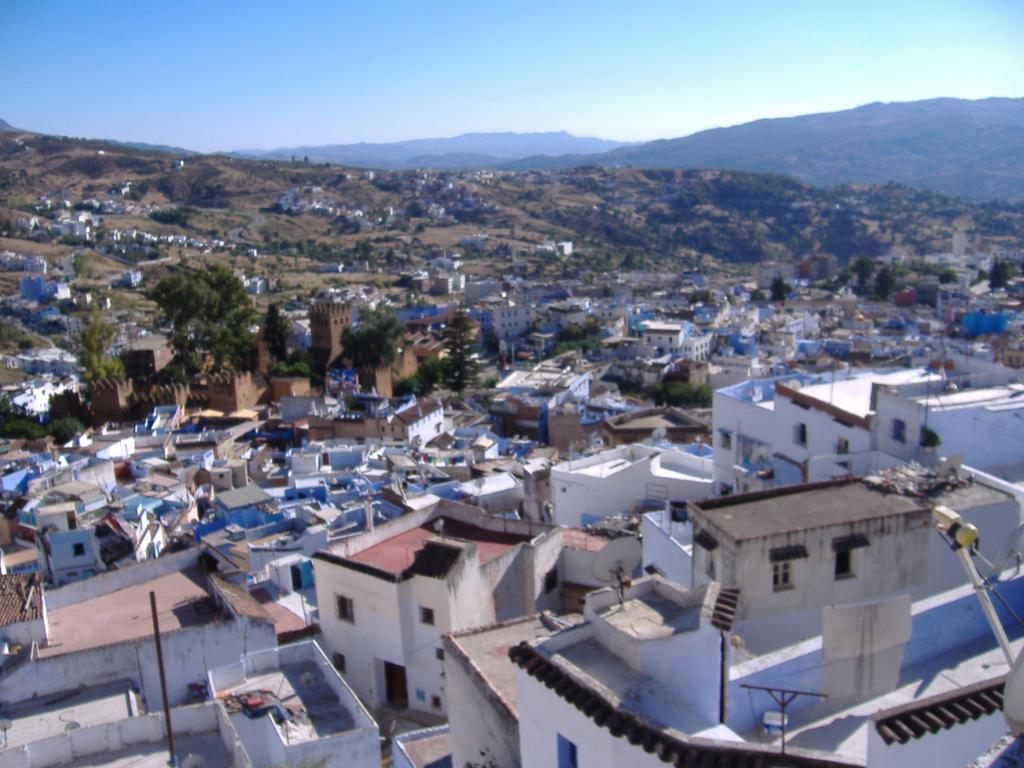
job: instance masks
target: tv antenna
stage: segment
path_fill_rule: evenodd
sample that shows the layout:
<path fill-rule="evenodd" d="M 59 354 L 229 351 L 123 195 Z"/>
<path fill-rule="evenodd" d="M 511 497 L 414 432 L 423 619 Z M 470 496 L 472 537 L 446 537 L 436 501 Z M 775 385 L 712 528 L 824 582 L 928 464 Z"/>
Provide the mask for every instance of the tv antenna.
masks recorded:
<path fill-rule="evenodd" d="M 768 693 L 780 708 L 779 724 L 781 729 L 781 754 L 786 754 L 786 739 L 787 719 L 786 710 L 793 700 L 801 696 L 817 697 L 822 699 L 829 698 L 826 694 L 804 690 L 746 684 L 741 683 L 740 687 L 745 689 L 762 691 Z"/>
<path fill-rule="evenodd" d="M 629 576 L 642 561 L 642 546 L 639 540 L 630 536 L 626 536 L 609 541 L 595 556 L 592 566 L 592 574 L 598 581 L 610 584 L 614 583 L 620 606 L 624 603 L 624 588 L 630 584 Z"/>

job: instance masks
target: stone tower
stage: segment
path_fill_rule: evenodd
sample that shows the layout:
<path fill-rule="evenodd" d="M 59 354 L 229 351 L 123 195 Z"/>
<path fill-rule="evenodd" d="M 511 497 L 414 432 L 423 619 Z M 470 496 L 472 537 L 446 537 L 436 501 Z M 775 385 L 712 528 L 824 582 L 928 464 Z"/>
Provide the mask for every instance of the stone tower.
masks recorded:
<path fill-rule="evenodd" d="M 311 350 L 317 370 L 324 371 L 342 354 L 341 336 L 344 329 L 350 324 L 352 317 L 351 303 L 346 302 L 319 302 L 312 305 L 310 309 Z"/>

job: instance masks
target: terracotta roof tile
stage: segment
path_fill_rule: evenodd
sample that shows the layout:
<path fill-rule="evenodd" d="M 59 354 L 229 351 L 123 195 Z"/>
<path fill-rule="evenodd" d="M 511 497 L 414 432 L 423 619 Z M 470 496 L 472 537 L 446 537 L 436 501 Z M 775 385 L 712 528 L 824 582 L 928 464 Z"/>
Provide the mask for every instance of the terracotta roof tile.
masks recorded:
<path fill-rule="evenodd" d="M 8 574 L 0 576 L 0 626 L 7 626 L 13 624 L 37 620 L 41 617 L 42 597 L 42 591 L 36 574 L 25 573 L 23 574 Z"/>

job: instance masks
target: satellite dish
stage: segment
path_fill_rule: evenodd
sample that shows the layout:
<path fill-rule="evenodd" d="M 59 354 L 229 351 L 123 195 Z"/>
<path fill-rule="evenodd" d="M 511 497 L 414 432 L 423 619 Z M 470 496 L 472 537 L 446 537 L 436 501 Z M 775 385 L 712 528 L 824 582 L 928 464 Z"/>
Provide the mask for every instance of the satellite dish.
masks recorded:
<path fill-rule="evenodd" d="M 1020 735 L 1024 730 L 1024 672 L 1022 672 L 1022 661 L 1024 661 L 1024 654 L 1019 654 L 1008 677 L 1003 689 L 1003 714 L 1008 726 L 1015 735 Z"/>
<path fill-rule="evenodd" d="M 1009 565 L 1012 560 L 1016 560 L 1019 568 L 1021 560 L 1021 541 L 1024 534 L 1024 524 L 1020 524 L 1010 535 L 1002 551 L 995 561 L 991 566 L 994 578 L 998 579 L 1000 575 Z"/>
<path fill-rule="evenodd" d="M 664 427 L 659 427 L 652 431 L 651 436 L 654 441 L 660 441 L 665 439 L 667 435 L 667 429 Z"/>
<path fill-rule="evenodd" d="M 599 581 L 605 583 L 615 583 L 621 605 L 624 591 L 628 583 L 628 577 L 642 561 L 642 546 L 639 540 L 629 536 L 610 540 L 596 555 L 592 564 L 592 575 Z"/>

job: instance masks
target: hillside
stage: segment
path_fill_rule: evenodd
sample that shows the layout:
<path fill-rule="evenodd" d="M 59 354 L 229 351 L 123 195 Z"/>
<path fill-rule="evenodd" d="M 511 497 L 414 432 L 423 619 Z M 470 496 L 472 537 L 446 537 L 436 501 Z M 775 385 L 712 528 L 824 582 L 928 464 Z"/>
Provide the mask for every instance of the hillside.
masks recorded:
<path fill-rule="evenodd" d="M 620 165 L 650 168 L 716 168 L 783 174 L 811 184 L 830 186 L 851 183 L 882 183 L 894 181 L 975 201 L 998 199 L 1024 200 L 1024 99 L 995 98 L 982 100 L 942 99 L 902 103 L 875 103 L 844 111 L 787 118 L 759 120 L 736 126 L 703 131 L 683 138 L 657 141 L 584 157 L 532 158 L 505 165 L 510 168 L 553 168 L 585 164 Z"/>
<path fill-rule="evenodd" d="M 563 131 L 540 133 L 470 133 L 448 138 L 420 139 L 387 143 L 361 143 L 340 145 L 302 146 L 269 150 L 241 150 L 227 153 L 235 157 L 284 160 L 308 158 L 312 162 L 328 162 L 355 167 L 387 169 L 404 169 L 421 167 L 444 168 L 480 168 L 531 156 L 585 155 L 604 152 L 632 145 L 626 143 L 587 137 L 578 137 Z"/>
<path fill-rule="evenodd" d="M 919 254 L 948 250 L 954 232 L 963 232 L 978 249 L 1024 249 L 1024 205 L 968 203 L 894 184 L 823 189 L 780 176 L 708 170 L 692 171 L 588 167 L 547 172 L 361 171 L 301 162 L 252 161 L 222 156 L 186 157 L 117 145 L 21 134 L 0 140 L 0 230 L 15 231 L 14 220 L 47 210 L 38 206 L 41 195 L 83 206 L 88 199 L 107 199 L 127 181 L 132 182 L 125 212 L 104 214 L 99 237 L 115 229 L 137 229 L 160 234 L 180 233 L 226 241 L 229 245 L 290 257 L 273 268 L 308 287 L 324 283 L 317 264 L 351 260 L 357 246 L 382 268 L 394 272 L 413 265 L 430 248 L 455 248 L 467 252 L 476 273 L 504 273 L 514 259 L 524 259 L 532 273 L 553 276 L 656 266 L 684 268 L 700 264 L 741 271 L 764 259 L 833 254 L 842 265 L 862 254 L 876 256 L 898 246 Z M 572 257 L 557 257 L 537 251 L 538 244 L 551 239 L 574 241 Z M 17 248 L 56 247 L 60 243 L 44 232 L 36 232 L 37 244 L 23 239 Z M 158 246 L 131 258 L 176 257 L 186 251 Z M 488 235 L 480 251 L 469 251 L 459 242 L 478 233 Z M 301 199 L 311 203 L 283 209 L 281 199 Z"/>

